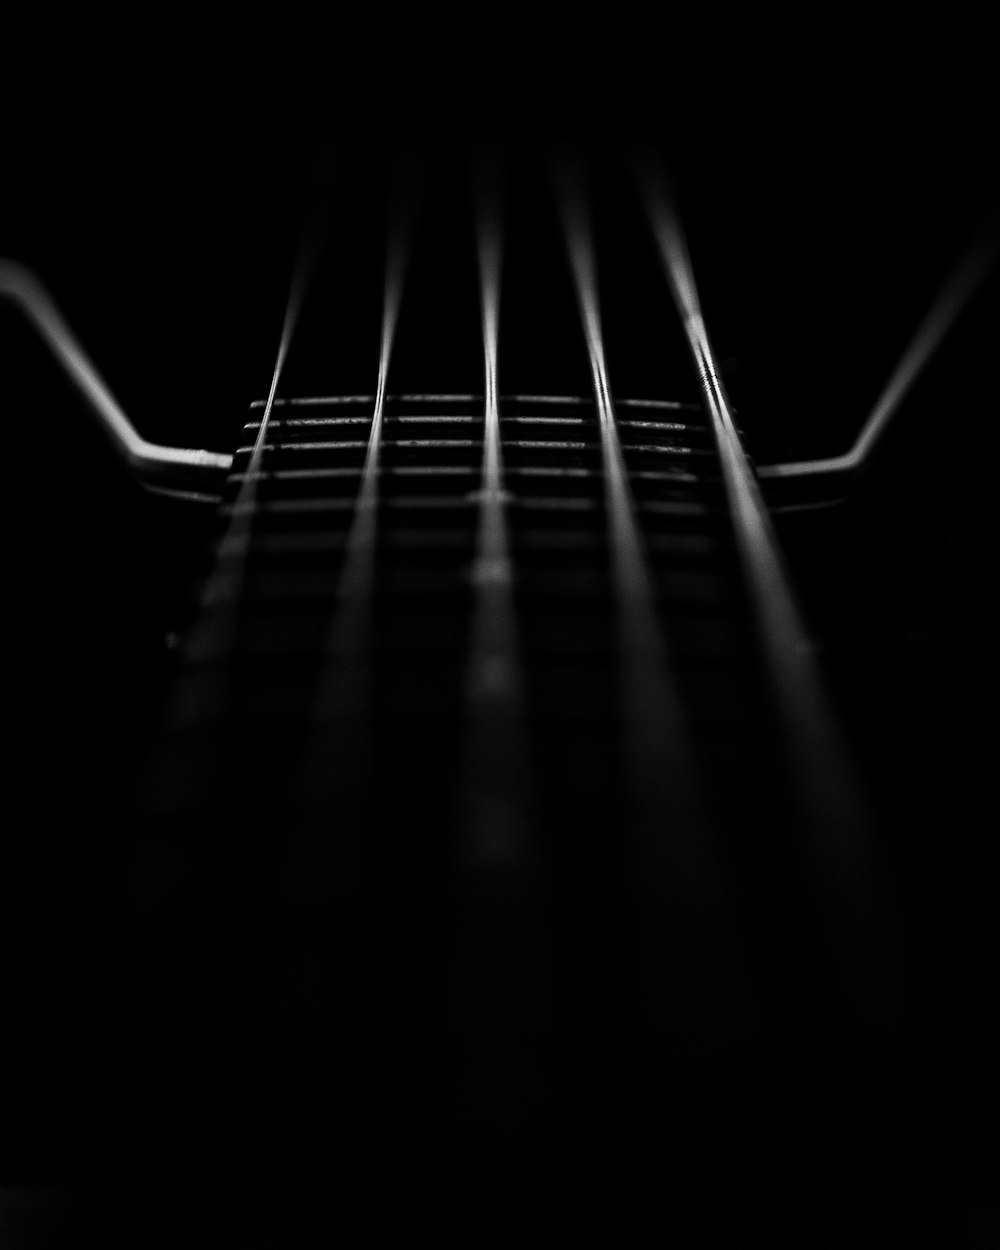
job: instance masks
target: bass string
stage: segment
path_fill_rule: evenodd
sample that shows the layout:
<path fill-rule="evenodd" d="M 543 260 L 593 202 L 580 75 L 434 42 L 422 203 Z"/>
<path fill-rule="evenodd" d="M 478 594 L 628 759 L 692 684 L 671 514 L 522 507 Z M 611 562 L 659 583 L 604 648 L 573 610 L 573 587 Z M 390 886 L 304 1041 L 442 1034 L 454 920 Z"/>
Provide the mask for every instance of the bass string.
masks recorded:
<path fill-rule="evenodd" d="M 411 161 L 401 157 L 394 172 L 387 223 L 385 267 L 377 381 L 368 441 L 335 588 L 332 616 L 323 647 L 320 673 L 312 703 L 311 732 L 306 744 L 296 784 L 296 799 L 307 810 L 323 804 L 336 776 L 347 777 L 352 770 L 345 753 L 356 763 L 369 749 L 368 733 L 372 693 L 371 632 L 376 576 L 376 560 L 385 410 L 388 377 L 411 252 L 419 189 Z"/>
<path fill-rule="evenodd" d="M 678 669 L 656 598 L 655 575 L 644 541 L 641 519 L 621 441 L 606 359 L 598 284 L 596 247 L 586 170 L 579 160 L 561 155 L 551 171 L 591 372 L 600 436 L 612 594 L 616 609 L 621 763 L 625 800 L 622 820 L 624 880 L 631 923 L 625 980 L 634 987 L 633 1006 L 642 1022 L 637 1060 L 642 1073 L 647 1121 L 653 1135 L 684 1139 L 688 1129 L 675 1117 L 664 1058 L 680 1044 L 696 1056 L 710 1037 L 718 1062 L 733 1071 L 751 1071 L 757 1114 L 767 1114 L 771 1079 L 758 1057 L 763 1032 L 761 1007 L 735 924 L 732 889 L 723 866 L 722 848 L 709 813 Z M 706 1108 L 718 1097 L 719 1071 L 712 1065 L 692 1063 L 685 1078 Z"/>
<path fill-rule="evenodd" d="M 267 398 L 254 443 L 243 470 L 230 473 L 229 484 L 236 487 L 232 504 L 220 513 L 227 521 L 217 545 L 213 564 L 202 588 L 196 617 L 183 645 L 177 674 L 165 704 L 161 740 L 139 782 L 137 801 L 145 817 L 130 854 L 126 890 L 132 905 L 145 909 L 167 905 L 178 890 L 187 890 L 200 876 L 204 849 L 199 843 L 205 821 L 224 797 L 220 788 L 226 736 L 220 731 L 234 687 L 233 660 L 262 481 L 268 476 L 264 463 L 271 417 L 301 314 L 322 250 L 329 205 L 313 195 L 298 241 Z M 241 790 L 249 787 L 248 808 L 253 799 L 255 773 L 252 760 L 234 780 Z M 252 743 L 253 761 L 269 749 L 270 738 Z M 164 836 L 164 818 L 169 819 L 169 836 Z M 162 868 L 165 860 L 174 866 L 168 872 Z"/>
<path fill-rule="evenodd" d="M 604 345 L 594 229 L 585 167 L 575 158 L 562 156 L 552 165 L 552 177 L 589 360 L 600 432 L 613 600 L 616 606 L 621 760 L 624 790 L 625 882 L 635 926 L 628 956 L 636 976 L 637 1005 L 646 1021 L 650 1048 L 644 1056 L 653 1084 L 660 1078 L 662 1057 L 654 1040 L 681 1030 L 696 1050 L 699 1038 L 713 1036 L 726 1042 L 734 1062 L 745 1062 L 746 1035 L 757 1030 L 759 1011 L 733 921 L 731 890 L 723 868 L 722 851 L 710 817 L 677 667 L 655 597 L 654 574 L 644 543 L 639 512 L 621 442 Z M 652 1098 L 649 1115 L 656 1121 L 657 1112 Z"/>
<path fill-rule="evenodd" d="M 856 1061 L 888 1090 L 895 1076 L 906 1080 L 905 1054 L 912 1053 L 913 1035 L 904 1042 L 899 1031 L 906 1012 L 900 996 L 905 980 L 898 915 L 872 833 L 872 816 L 827 695 L 760 490 L 740 441 L 706 327 L 684 231 L 667 173 L 653 157 L 637 152 L 633 168 L 666 279 L 685 332 L 719 453 L 731 524 L 775 715 L 779 749 L 793 826 L 793 848 L 821 927 L 827 970 L 839 992 L 840 1024 Z"/>
<path fill-rule="evenodd" d="M 477 498 L 477 529 L 471 575 L 473 598 L 469 651 L 464 681 L 465 717 L 461 791 L 463 820 L 459 860 L 480 867 L 523 860 L 531 851 L 526 839 L 531 824 L 525 726 L 524 678 L 515 613 L 499 404 L 498 353 L 504 239 L 502 174 L 495 160 L 480 154 L 473 166 L 476 244 L 479 277 L 484 377 L 484 444 Z"/>
<path fill-rule="evenodd" d="M 323 230 L 315 205 L 303 225 L 292 272 L 275 359 L 263 412 L 245 469 L 235 476 L 239 483 L 233 502 L 226 511 L 229 522 L 219 542 L 215 563 L 202 591 L 196 623 L 188 637 L 184 658 L 190 662 L 186 667 L 189 674 L 197 672 L 208 686 L 197 701 L 210 714 L 221 713 L 225 692 L 225 659 L 231 655 L 241 605 L 255 518 L 258 513 L 260 485 L 267 475 L 263 462 L 273 409 L 305 300 L 322 252 Z M 187 707 L 184 712 L 189 717 L 194 709 Z M 182 696 L 186 683 L 180 682 Z"/>
<path fill-rule="evenodd" d="M 701 898 L 714 895 L 713 874 L 705 859 L 708 850 L 707 825 L 696 785 L 689 730 L 656 607 L 650 569 L 643 548 L 635 502 L 622 449 L 605 357 L 594 235 L 584 169 L 574 158 L 563 156 L 552 162 L 551 173 L 589 360 L 600 434 L 613 593 L 616 605 L 623 737 L 622 752 L 634 834 L 643 876 L 659 862 L 656 875 L 664 876 L 666 854 L 675 860 L 668 873 L 686 880 Z M 670 828 L 669 839 L 661 835 L 664 828 Z"/>

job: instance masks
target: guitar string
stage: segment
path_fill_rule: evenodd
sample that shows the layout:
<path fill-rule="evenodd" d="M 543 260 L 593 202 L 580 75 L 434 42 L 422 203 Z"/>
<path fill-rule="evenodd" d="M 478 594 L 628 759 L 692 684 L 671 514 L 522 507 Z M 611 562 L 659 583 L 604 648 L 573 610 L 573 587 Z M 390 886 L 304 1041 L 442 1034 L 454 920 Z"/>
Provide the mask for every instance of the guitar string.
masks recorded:
<path fill-rule="evenodd" d="M 759 1115 L 767 1114 L 772 1092 L 765 1065 L 757 1061 L 764 1033 L 759 1006 L 732 920 L 733 908 L 719 844 L 707 812 L 702 784 L 663 626 L 657 615 L 651 573 L 641 541 L 637 511 L 619 436 L 604 350 L 593 232 L 583 172 L 578 162 L 561 157 L 552 172 L 588 354 L 600 428 L 613 594 L 617 613 L 621 760 L 624 786 L 625 886 L 634 923 L 628 957 L 637 992 L 635 1005 L 642 1015 L 643 1060 L 651 1086 L 647 1103 L 652 1131 L 662 1132 L 662 1105 L 651 1092 L 655 1085 L 669 1101 L 663 1058 L 679 1034 L 696 1050 L 710 1037 L 732 1069 L 750 1070 Z M 690 1072 L 691 1081 L 706 1081 L 705 1100 L 713 1098 L 712 1076 Z"/>
<path fill-rule="evenodd" d="M 193 888 L 202 851 L 190 839 L 197 836 L 198 822 L 194 821 L 179 840 L 173 830 L 165 840 L 159 819 L 169 813 L 205 811 L 206 800 L 217 783 L 223 742 L 215 730 L 224 713 L 231 682 L 231 667 L 260 483 L 265 475 L 261 468 L 271 415 L 304 303 L 323 247 L 328 204 L 313 194 L 296 249 L 268 394 L 255 440 L 243 473 L 229 473 L 239 483 L 226 526 L 216 548 L 214 563 L 202 589 L 195 621 L 183 645 L 178 671 L 164 708 L 162 739 L 138 782 L 137 799 L 140 810 L 149 818 L 135 838 L 125 869 L 124 895 L 129 906 L 143 911 L 168 905 L 178 892 Z"/>
<path fill-rule="evenodd" d="M 559 1127 L 546 1107 L 537 1049 L 524 1043 L 553 1029 L 549 1013 L 553 959 L 543 892 L 534 795 L 529 770 L 525 684 L 516 617 L 498 388 L 498 351 L 505 230 L 506 173 L 495 152 L 475 152 L 471 168 L 484 374 L 484 417 L 482 457 L 478 485 L 471 497 L 477 504 L 475 544 L 469 572 L 473 598 L 463 685 L 463 712 L 452 894 L 453 914 L 441 1058 L 446 1100 L 461 1106 L 470 1131 L 461 1151 L 479 1153 L 484 1133 L 497 1154 L 493 1167 L 503 1183 L 521 1185 L 532 1174 L 540 1140 L 558 1141 Z"/>
<path fill-rule="evenodd" d="M 368 748 L 367 736 L 371 703 L 371 638 L 383 433 L 387 381 L 410 253 L 417 191 L 412 167 L 401 164 L 397 168 L 387 224 L 386 256 L 377 381 L 371 426 L 335 593 L 333 613 L 324 649 L 324 660 L 312 706 L 313 731 L 306 746 L 297 786 L 298 799 L 307 809 L 324 803 L 337 777 L 348 779 L 353 775 L 343 756 L 347 751 L 355 761 Z"/>
<path fill-rule="evenodd" d="M 463 842 L 459 857 L 481 864 L 520 861 L 530 850 L 525 838 L 528 831 L 528 781 L 525 747 L 524 678 L 517 636 L 500 423 L 498 380 L 498 343 L 504 237 L 499 171 L 493 159 L 481 155 L 474 168 L 475 219 L 484 366 L 484 442 L 480 481 L 476 496 L 478 511 L 475 555 L 471 571 L 474 598 L 465 684 L 466 717 L 463 770 Z"/>
<path fill-rule="evenodd" d="M 218 546 L 216 562 L 204 589 L 196 624 L 189 637 L 188 658 L 194 661 L 228 656 L 233 638 L 243 587 L 260 485 L 266 475 L 261 467 L 277 393 L 307 293 L 312 282 L 323 247 L 329 211 L 325 196 L 315 198 L 302 228 L 292 271 L 275 361 L 265 402 L 255 438 L 234 499 L 228 510 L 229 524 Z M 214 613 L 204 611 L 212 608 L 221 609 Z"/>
<path fill-rule="evenodd" d="M 821 922 L 829 970 L 839 984 L 843 1027 L 856 1056 L 865 1066 L 878 1062 L 878 1080 L 905 1079 L 907 1045 L 901 1040 L 900 1024 L 904 1011 L 899 995 L 904 982 L 898 915 L 883 866 L 877 860 L 870 813 L 840 730 L 834 719 L 756 479 L 741 445 L 707 332 L 684 232 L 665 171 L 649 154 L 637 153 L 633 167 L 668 284 L 683 326 L 717 444 L 737 549 L 778 720 L 780 748 L 791 795 L 799 861 Z"/>
<path fill-rule="evenodd" d="M 703 900 L 715 894 L 715 875 L 708 862 L 707 824 L 697 789 L 689 733 L 654 604 L 654 592 L 639 533 L 635 505 L 619 436 L 605 357 L 592 224 L 582 168 L 569 157 L 559 157 L 551 169 L 587 349 L 600 433 L 613 591 L 618 614 L 623 752 L 634 824 L 642 857 L 648 857 L 638 877 L 650 881 L 649 871 L 658 865 L 657 878 L 670 863 L 667 875 L 679 875 Z"/>

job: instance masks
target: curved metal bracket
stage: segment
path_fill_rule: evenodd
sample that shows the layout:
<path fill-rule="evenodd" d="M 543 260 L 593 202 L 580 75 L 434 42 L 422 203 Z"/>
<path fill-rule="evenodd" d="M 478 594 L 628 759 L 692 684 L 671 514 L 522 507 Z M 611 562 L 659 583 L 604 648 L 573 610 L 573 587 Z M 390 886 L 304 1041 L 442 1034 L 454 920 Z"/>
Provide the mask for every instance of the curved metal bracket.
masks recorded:
<path fill-rule="evenodd" d="M 757 465 L 757 474 L 773 507 L 788 509 L 818 507 L 843 502 L 854 481 L 869 468 L 874 455 L 899 407 L 923 369 L 997 261 L 998 253 L 998 231 L 993 224 L 979 234 L 957 262 L 903 354 L 851 448 L 835 457 Z"/>
<path fill-rule="evenodd" d="M 223 480 L 233 464 L 231 455 L 204 450 L 178 448 L 152 443 L 143 438 L 129 420 L 43 285 L 32 271 L 15 260 L 0 257 L 0 297 L 9 300 L 21 311 L 49 348 L 54 357 L 96 418 L 111 447 L 139 482 L 152 491 L 193 501 L 217 503 L 221 495 Z"/>

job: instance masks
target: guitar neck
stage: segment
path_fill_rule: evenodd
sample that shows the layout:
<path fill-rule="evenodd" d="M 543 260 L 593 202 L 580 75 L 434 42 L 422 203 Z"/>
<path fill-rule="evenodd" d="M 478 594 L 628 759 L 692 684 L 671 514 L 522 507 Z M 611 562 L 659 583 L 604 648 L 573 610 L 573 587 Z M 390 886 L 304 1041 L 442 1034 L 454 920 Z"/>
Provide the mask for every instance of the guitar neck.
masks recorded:
<path fill-rule="evenodd" d="M 527 228 L 492 170 L 473 179 L 473 229 L 456 263 L 453 200 L 432 215 L 423 245 L 406 206 L 413 184 L 390 201 L 381 309 L 359 304 L 377 363 L 372 392 L 300 391 L 357 358 L 358 325 L 343 319 L 335 261 L 320 259 L 315 229 L 300 249 L 268 396 L 251 407 L 220 508 L 213 560 L 181 658 L 160 744 L 139 790 L 126 909 L 132 947 L 157 995 L 129 1004 L 138 1055 L 167 1074 L 146 1115 L 169 1136 L 192 1118 L 239 1158 L 318 1160 L 362 1192 L 376 1176 L 433 1202 L 545 1198 L 649 1210 L 668 1191 L 691 1216 L 716 1188 L 777 1206 L 799 1125 L 770 1111 L 785 1098 L 818 1097 L 813 1073 L 828 1072 L 818 1119 L 842 1142 L 853 1117 L 882 1122 L 856 1092 L 887 1080 L 894 959 L 882 940 L 880 880 L 870 857 L 866 821 L 753 474 L 717 373 L 678 219 L 662 184 L 645 186 L 664 316 L 675 318 L 662 363 L 683 396 L 618 395 L 621 327 L 603 315 L 594 220 L 580 168 L 556 164 L 546 245 L 519 252 Z M 437 358 L 465 392 L 395 389 L 430 377 Z M 582 387 L 506 390 L 549 369 Z M 354 262 L 380 253 L 361 231 Z M 541 317 L 539 290 L 566 322 Z"/>
<path fill-rule="evenodd" d="M 750 1159 L 745 1138 L 775 1093 L 769 1077 L 790 1002 L 850 1033 L 851 994 L 804 990 L 803 967 L 841 978 L 866 948 L 838 911 L 849 899 L 815 893 L 813 834 L 790 763 L 782 693 L 774 684 L 709 413 L 696 402 L 618 400 L 610 414 L 593 398 L 451 396 L 389 396 L 263 401 L 252 408 L 221 509 L 214 564 L 183 653 L 161 747 L 139 797 L 143 817 L 134 846 L 133 945 L 165 995 L 143 1020 L 141 1052 L 168 1071 L 153 1119 L 174 1128 L 186 1115 L 209 1123 L 237 1156 L 273 1159 L 273 1142 L 290 1142 L 296 1168 L 321 1158 L 363 1187 L 385 1166 L 395 1186 L 433 1201 L 477 1201 L 495 1185 L 515 1202 L 600 1188 L 612 1204 L 631 1194 L 644 1208 L 698 1142 L 698 1187 L 764 1185 L 791 1138 L 766 1131 Z M 825 1062 L 837 1093 L 879 1060 L 863 1049 L 836 1055 L 812 1034 L 791 1080 Z M 705 1120 L 727 1125 L 726 1147 L 704 1140 Z M 389 1124 L 396 1144 L 386 1157 L 382 1133 Z"/>

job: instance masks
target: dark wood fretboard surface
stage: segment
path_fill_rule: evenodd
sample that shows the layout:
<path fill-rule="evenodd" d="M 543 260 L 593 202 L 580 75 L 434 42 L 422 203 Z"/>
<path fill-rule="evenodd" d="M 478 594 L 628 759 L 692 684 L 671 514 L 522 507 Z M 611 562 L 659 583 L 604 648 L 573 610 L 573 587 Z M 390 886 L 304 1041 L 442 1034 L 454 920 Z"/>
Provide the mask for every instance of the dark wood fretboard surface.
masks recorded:
<path fill-rule="evenodd" d="M 275 402 L 252 482 L 247 472 L 264 405 L 254 407 L 220 513 L 219 539 L 167 712 L 165 733 L 140 792 L 141 822 L 129 854 L 121 918 L 130 933 L 120 987 L 128 1028 L 122 1062 L 162 1074 L 134 1109 L 141 1135 L 196 1136 L 187 1149 L 268 1173 L 334 1170 L 355 1194 L 377 1182 L 430 1205 L 536 1202 L 578 1216 L 649 1211 L 667 1195 L 680 1222 L 746 1208 L 804 1219 L 853 1115 L 884 1129 L 892 1085 L 852 1035 L 853 987 L 827 990 L 842 961 L 808 877 L 774 701 L 747 597 L 712 432 L 703 411 L 689 403 L 619 401 L 615 416 L 666 674 L 640 674 L 673 702 L 664 721 L 630 687 L 627 620 L 616 579 L 598 413 L 592 400 L 511 397 L 498 403 L 509 555 L 502 567 L 484 567 L 479 553 L 485 416 L 483 397 L 387 397 L 370 548 L 357 555 L 358 510 L 376 397 Z M 509 633 L 476 669 L 476 604 L 497 581 L 510 587 Z M 859 1142 L 850 1168 L 855 1185 L 869 1182 L 870 1155 Z"/>

